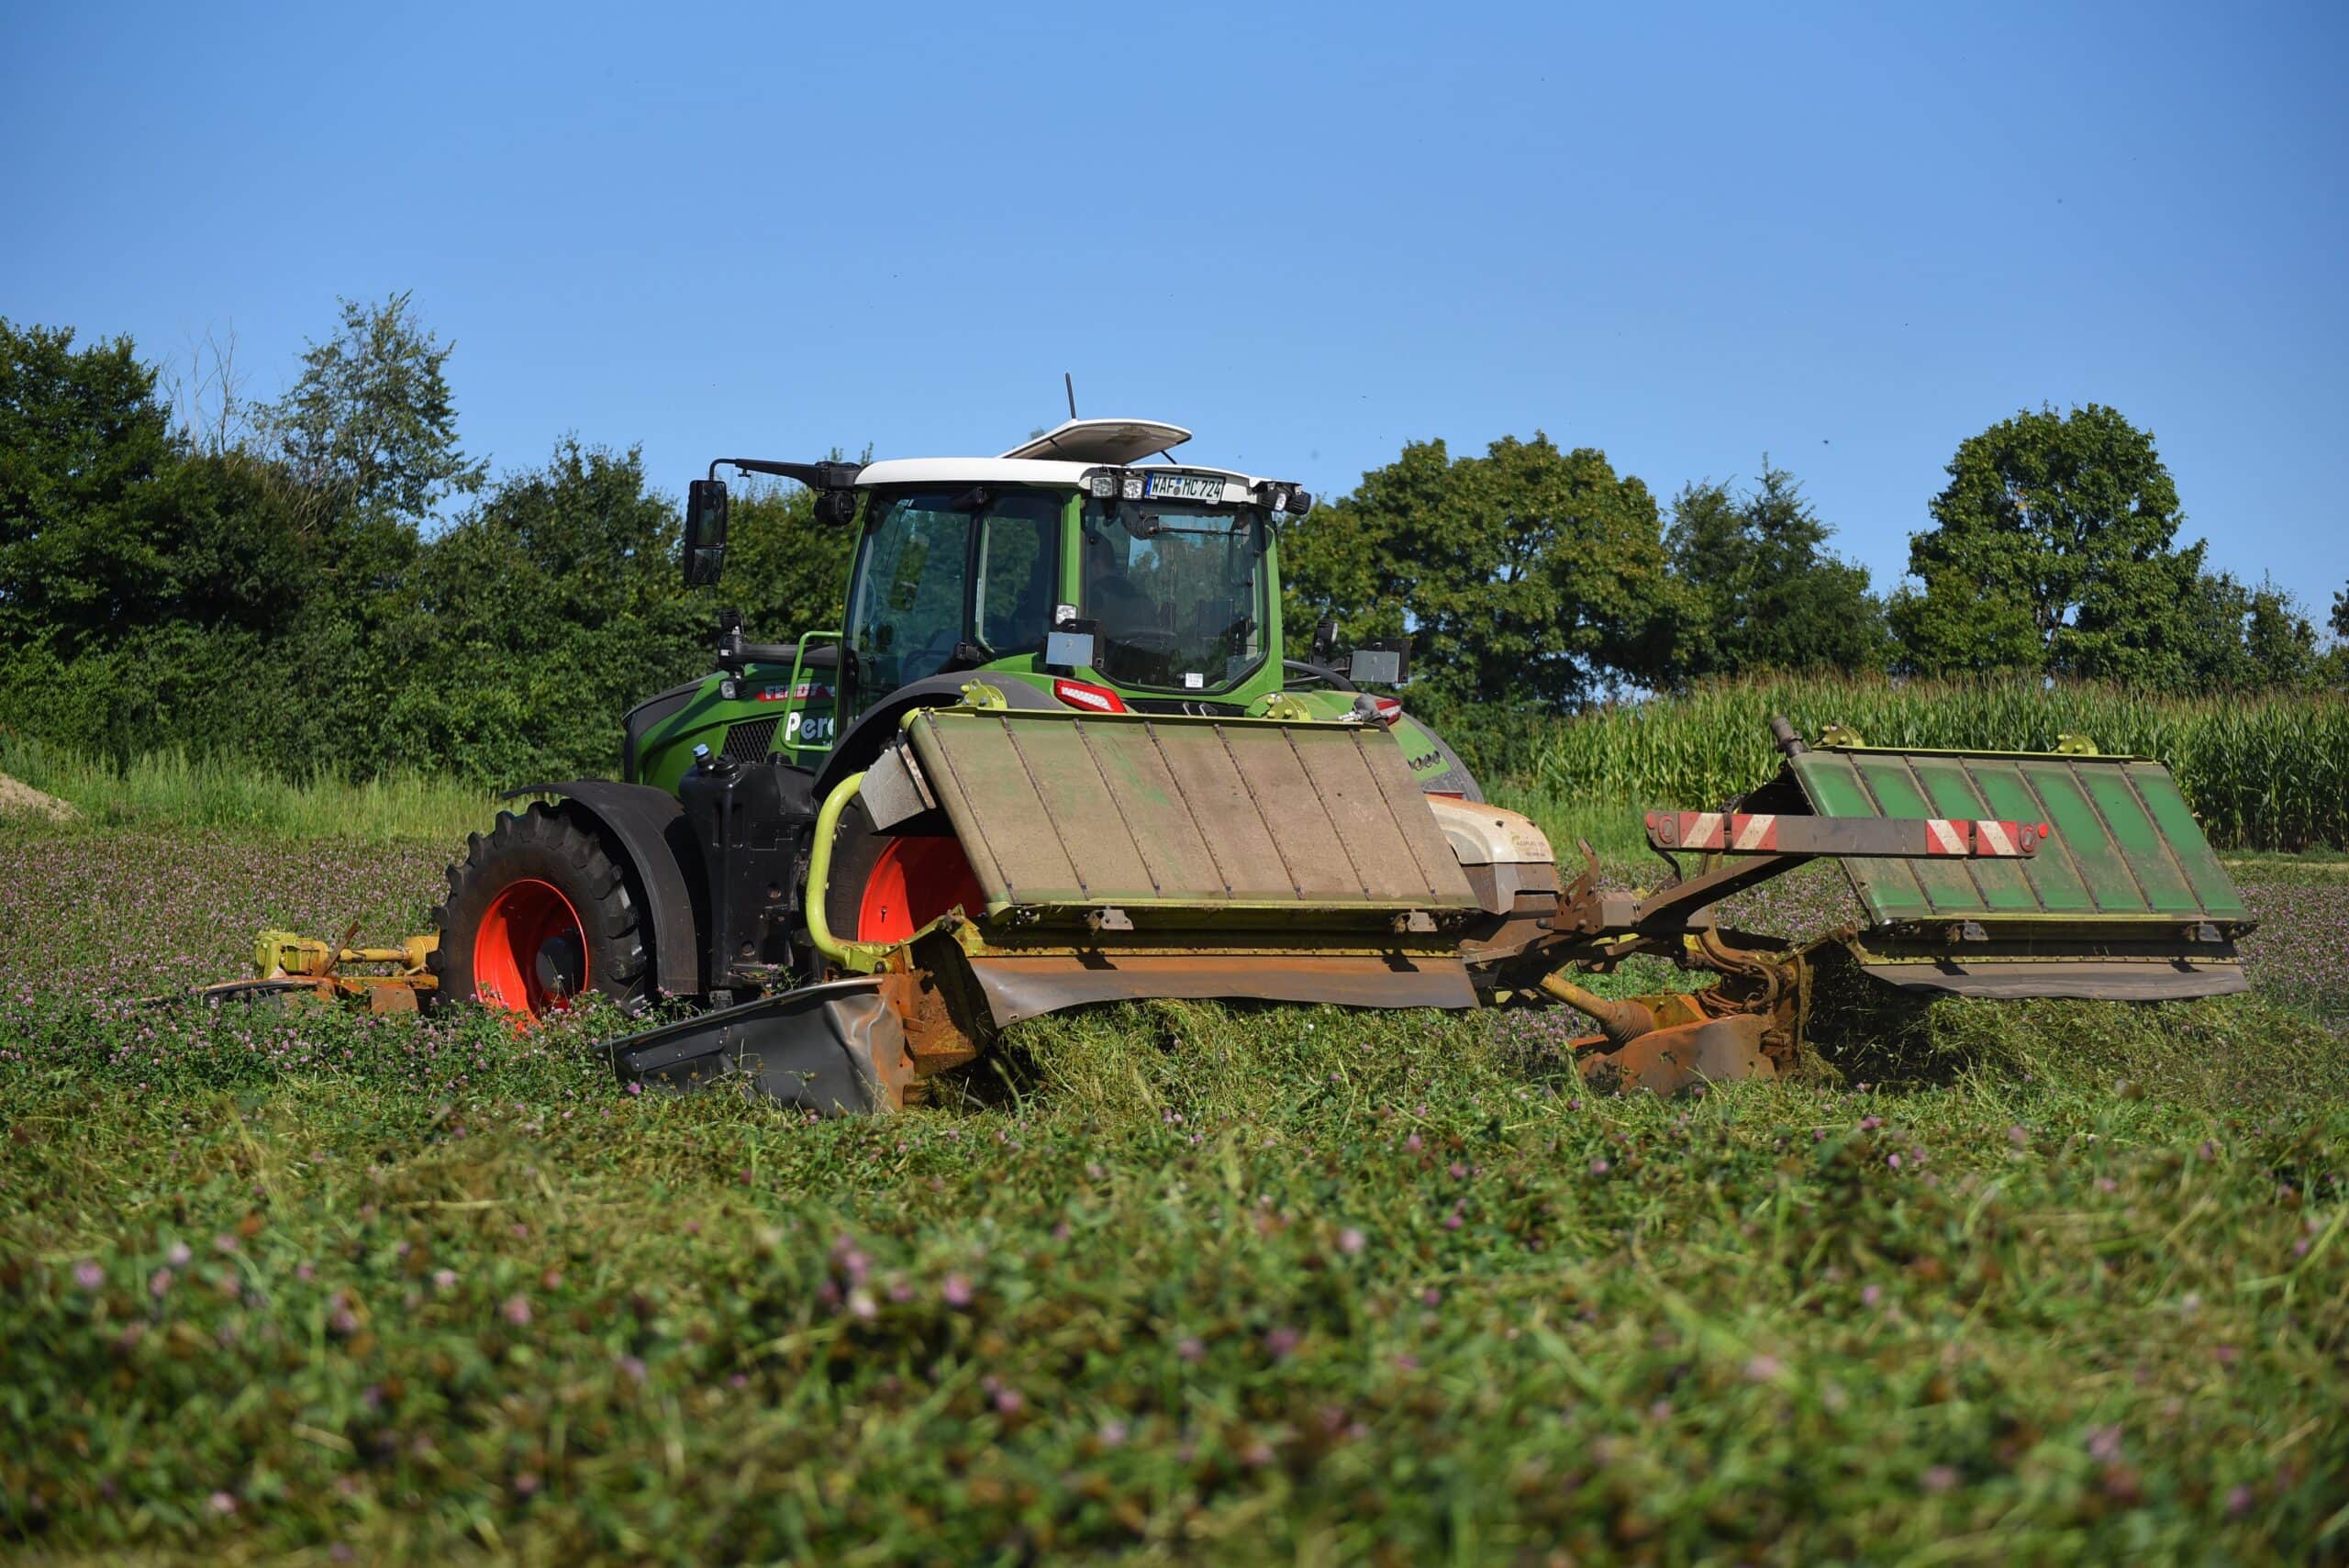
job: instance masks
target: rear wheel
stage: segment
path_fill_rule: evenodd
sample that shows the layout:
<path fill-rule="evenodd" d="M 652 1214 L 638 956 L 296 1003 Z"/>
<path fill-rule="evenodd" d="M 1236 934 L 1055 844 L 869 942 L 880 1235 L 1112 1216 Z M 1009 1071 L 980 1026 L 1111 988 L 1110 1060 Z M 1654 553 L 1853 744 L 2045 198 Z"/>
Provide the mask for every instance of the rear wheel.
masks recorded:
<path fill-rule="evenodd" d="M 826 891 L 826 917 L 834 936 L 843 940 L 883 943 L 905 940 L 924 926 L 958 906 L 974 917 L 985 914 L 985 896 L 957 840 L 950 834 L 885 835 L 874 828 L 861 799 L 851 803 L 841 816 Z"/>
<path fill-rule="evenodd" d="M 500 813 L 490 834 L 471 836 L 465 859 L 449 871 L 449 897 L 433 914 L 440 942 L 428 962 L 440 984 L 431 995 L 435 1003 L 475 1001 L 535 1021 L 560 1011 L 590 988 L 601 991 L 625 1005 L 641 998 L 650 971 L 639 912 L 623 872 L 599 839 L 543 804 L 533 804 L 524 814 Z"/>

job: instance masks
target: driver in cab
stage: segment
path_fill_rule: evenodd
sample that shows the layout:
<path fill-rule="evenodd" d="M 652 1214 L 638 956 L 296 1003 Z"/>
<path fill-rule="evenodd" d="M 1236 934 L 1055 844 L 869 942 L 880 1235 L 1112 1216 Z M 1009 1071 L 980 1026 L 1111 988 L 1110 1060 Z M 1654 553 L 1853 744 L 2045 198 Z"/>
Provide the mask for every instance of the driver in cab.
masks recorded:
<path fill-rule="evenodd" d="M 1111 642 L 1129 642 L 1157 628 L 1156 606 L 1128 579 L 1125 539 L 1088 528 L 1085 535 L 1085 603 L 1088 615 L 1100 625 L 1103 636 Z"/>

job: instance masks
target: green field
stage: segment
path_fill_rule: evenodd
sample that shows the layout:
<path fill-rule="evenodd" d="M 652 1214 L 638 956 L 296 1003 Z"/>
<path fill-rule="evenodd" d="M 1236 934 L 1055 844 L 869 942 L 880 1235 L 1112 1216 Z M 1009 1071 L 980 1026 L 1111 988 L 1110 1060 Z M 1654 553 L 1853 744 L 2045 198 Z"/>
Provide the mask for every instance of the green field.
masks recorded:
<path fill-rule="evenodd" d="M 0 1529 L 42 1555 L 317 1559 L 1359 1562 L 2288 1560 L 2349 1554 L 2349 1075 L 2339 962 L 2349 880 L 2293 862 L 2252 867 L 2260 995 L 2192 1006 L 1949 1004 L 1919 1017 L 1873 1017 L 1803 1084 L 1739 1086 L 1683 1101 L 1587 1096 L 1562 1064 L 1553 1020 L 1152 1005 L 1032 1027 L 931 1105 L 892 1119 L 813 1125 L 759 1103 L 622 1093 L 584 1051 L 608 1016 L 522 1040 L 496 1023 L 136 1009 L 126 998 L 230 968 L 255 924 L 394 929 L 421 914 L 442 850 L 179 829 L 0 828 Z"/>

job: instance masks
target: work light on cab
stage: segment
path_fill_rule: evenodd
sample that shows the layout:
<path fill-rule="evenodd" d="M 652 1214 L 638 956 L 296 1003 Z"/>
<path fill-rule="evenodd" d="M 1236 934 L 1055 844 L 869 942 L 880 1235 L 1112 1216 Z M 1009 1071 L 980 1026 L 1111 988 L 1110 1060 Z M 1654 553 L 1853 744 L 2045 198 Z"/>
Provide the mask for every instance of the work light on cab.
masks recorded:
<path fill-rule="evenodd" d="M 1129 711 L 1128 706 L 1115 691 L 1106 687 L 1064 678 L 1056 678 L 1052 684 L 1052 694 L 1057 700 L 1067 706 L 1102 714 L 1122 714 Z"/>
<path fill-rule="evenodd" d="M 1302 517 L 1309 512 L 1315 502 L 1311 493 L 1299 486 L 1286 484 L 1267 481 L 1257 483 L 1252 493 L 1258 504 L 1264 506 L 1275 517 Z"/>

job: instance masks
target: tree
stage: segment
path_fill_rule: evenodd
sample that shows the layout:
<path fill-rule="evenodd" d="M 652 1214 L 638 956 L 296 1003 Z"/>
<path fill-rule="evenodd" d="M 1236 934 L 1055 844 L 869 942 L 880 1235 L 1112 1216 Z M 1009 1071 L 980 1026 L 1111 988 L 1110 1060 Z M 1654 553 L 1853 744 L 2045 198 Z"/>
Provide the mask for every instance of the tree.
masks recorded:
<path fill-rule="evenodd" d="M 156 518 L 159 484 L 174 461 L 168 412 L 154 395 L 155 373 L 139 362 L 128 338 L 76 348 L 72 328 L 18 328 L 0 318 L 0 610 L 11 640 L 38 639 L 68 648 L 98 637 L 149 609 L 161 595 L 166 573 Z"/>
<path fill-rule="evenodd" d="M 457 445 L 454 402 L 443 371 L 454 345 L 441 345 L 417 320 L 406 292 L 373 306 L 340 299 L 341 331 L 306 349 L 302 374 L 284 397 L 259 418 L 301 500 L 305 520 L 314 526 L 336 517 L 372 517 L 421 522 L 449 495 L 475 493 L 484 481 L 486 463 L 466 458 Z"/>
<path fill-rule="evenodd" d="M 281 656 L 303 673 L 302 697 L 273 717 L 273 744 L 301 765 L 343 767 L 351 763 L 355 741 L 330 713 L 373 711 L 392 677 L 380 668 L 421 547 L 421 528 L 446 500 L 480 490 L 486 464 L 465 457 L 459 447 L 454 403 L 444 372 L 452 350 L 422 327 L 405 292 L 373 305 L 340 300 L 340 330 L 306 349 L 295 384 L 253 418 L 262 452 L 273 467 L 301 534 L 308 567 L 296 625 L 281 643 Z"/>
<path fill-rule="evenodd" d="M 1882 603 L 1869 591 L 1866 571 L 1823 550 L 1832 529 L 1820 520 L 1791 474 L 1771 465 L 1765 456 L 1756 489 L 1738 495 L 1723 484 L 1689 484 L 1676 496 L 1665 538 L 1675 576 L 1690 590 L 1697 606 L 1681 663 L 1690 676 L 1831 668 L 1851 671 L 1881 670 L 1889 651 Z"/>
<path fill-rule="evenodd" d="M 423 543 L 379 637 L 392 677 L 373 704 L 384 717 L 375 739 L 386 751 L 379 764 L 405 756 L 429 755 L 473 776 L 509 779 L 535 770 L 604 772 L 617 765 L 618 715 L 635 702 L 707 668 L 707 616 L 686 599 L 678 567 L 679 518 L 673 501 L 647 488 L 640 453 L 585 447 L 574 436 L 560 441 L 545 466 L 506 475 L 455 523 Z"/>
<path fill-rule="evenodd" d="M 2335 593 L 2330 618 L 2331 628 L 2337 639 L 2349 639 L 2349 586 Z"/>
<path fill-rule="evenodd" d="M 2267 581 L 2252 594 L 2244 627 L 2245 647 L 2256 668 L 2264 672 L 2267 684 L 2303 686 L 2314 678 L 2319 660 L 2316 628 L 2289 594 Z"/>
<path fill-rule="evenodd" d="M 0 320 L 0 607 L 16 640 L 40 640 L 68 656 L 168 621 L 272 629 L 282 626 L 296 597 L 287 522 L 262 465 L 241 451 L 194 454 L 156 391 L 157 376 L 125 338 L 76 350 L 71 329 L 18 328 Z"/>
<path fill-rule="evenodd" d="M 1889 614 L 1904 665 L 1926 673 L 2010 669 L 2134 681 L 2182 679 L 2191 658 L 2192 606 L 2202 573 L 2203 545 L 2172 548 L 2182 517 L 2174 484 L 2150 438 L 2110 407 L 2092 404 L 2065 414 L 2025 411 L 1962 443 L 1947 470 L 1951 482 L 1931 505 L 1935 526 L 1912 537 L 1909 571 L 1922 585 L 1895 594 Z"/>
<path fill-rule="evenodd" d="M 1532 705 L 1553 710 L 1624 684 L 1654 684 L 1669 678 L 1686 596 L 1667 573 L 1659 508 L 1642 480 L 1616 473 L 1602 452 L 1588 448 L 1562 451 L 1539 431 L 1531 441 L 1503 437 L 1481 457 L 1452 458 L 1442 440 L 1408 444 L 1395 463 L 1365 474 L 1356 491 L 1291 525 L 1281 540 L 1293 652 L 1300 652 L 1320 616 L 1334 615 L 1349 642 L 1410 631 L 1416 678 L 1430 696 L 1456 705 Z"/>
<path fill-rule="evenodd" d="M 2187 673 L 2188 684 L 2204 690 L 2234 691 L 2314 687 L 2325 679 L 2324 658 L 2319 653 L 2317 628 L 2290 594 L 2269 580 L 2251 589 L 2225 572 L 2201 577 L 2192 612 L 2195 634 Z"/>

